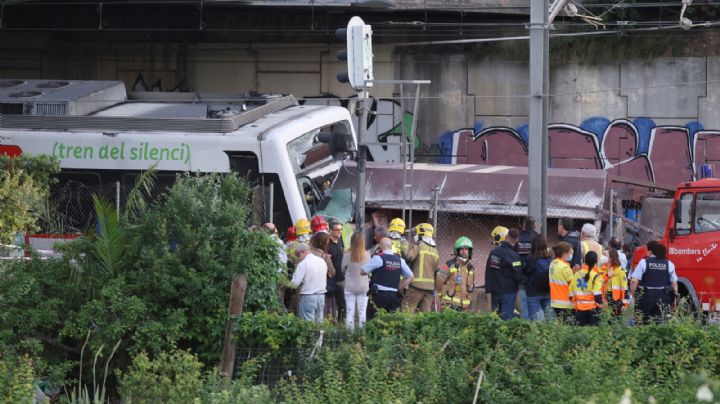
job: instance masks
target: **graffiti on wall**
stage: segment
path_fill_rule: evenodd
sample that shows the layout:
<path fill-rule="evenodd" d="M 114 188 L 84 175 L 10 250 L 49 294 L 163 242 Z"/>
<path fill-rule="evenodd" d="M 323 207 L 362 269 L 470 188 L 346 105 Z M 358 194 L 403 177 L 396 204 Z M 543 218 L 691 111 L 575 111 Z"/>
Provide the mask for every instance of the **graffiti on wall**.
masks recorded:
<path fill-rule="evenodd" d="M 552 124 L 548 126 L 550 168 L 604 169 L 615 175 L 667 184 L 674 184 L 696 178 L 702 164 L 711 164 L 720 169 L 720 130 L 705 130 L 699 122 L 690 122 L 684 126 L 656 125 L 652 119 L 640 118 L 634 120 L 618 119 L 611 121 L 606 118 L 596 117 L 585 120 L 580 126 L 565 124 Z M 494 127 L 482 128 L 482 123 L 478 123 L 475 128 L 466 128 L 447 132 L 440 136 L 441 154 L 438 159 L 440 163 L 526 166 L 528 162 L 528 124 L 515 129 L 507 127 Z"/>
<path fill-rule="evenodd" d="M 408 112 L 402 113 L 400 103 L 390 99 L 373 99 L 369 112 L 366 127 L 368 150 L 372 159 L 381 162 L 401 162 L 401 141 L 402 127 L 404 118 L 406 137 L 409 143 L 413 116 Z M 348 99 L 344 99 L 333 96 L 319 96 L 317 97 L 306 97 L 301 103 L 309 105 L 317 105 L 340 106 L 348 109 L 350 103 Z M 359 118 L 353 116 L 353 124 L 356 129 Z M 416 138 L 416 149 L 420 144 L 420 139 Z M 409 147 L 407 153 L 409 154 Z"/>

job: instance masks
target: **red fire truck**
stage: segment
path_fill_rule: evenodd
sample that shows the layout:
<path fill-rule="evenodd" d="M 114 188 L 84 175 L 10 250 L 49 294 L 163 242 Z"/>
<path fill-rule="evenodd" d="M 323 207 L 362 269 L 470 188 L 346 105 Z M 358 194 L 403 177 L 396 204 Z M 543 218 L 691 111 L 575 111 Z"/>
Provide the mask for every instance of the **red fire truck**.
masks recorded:
<path fill-rule="evenodd" d="M 676 190 L 671 210 L 668 215 L 664 237 L 659 241 L 667 247 L 668 258 L 674 263 L 679 280 L 679 292 L 682 297 L 687 297 L 696 310 L 720 312 L 720 179 L 707 178 L 698 181 L 681 183 Z M 634 266 L 645 254 L 647 249 L 643 246 L 636 251 L 634 258 Z"/>

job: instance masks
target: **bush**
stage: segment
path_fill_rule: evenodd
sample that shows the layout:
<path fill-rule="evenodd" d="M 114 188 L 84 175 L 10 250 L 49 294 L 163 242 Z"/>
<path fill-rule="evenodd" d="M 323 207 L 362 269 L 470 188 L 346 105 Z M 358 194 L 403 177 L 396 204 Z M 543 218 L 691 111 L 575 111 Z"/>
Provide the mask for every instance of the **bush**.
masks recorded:
<path fill-rule="evenodd" d="M 5 357 L 0 355 L 0 402 L 5 403 L 13 403 L 30 402 L 33 394 L 34 370 L 30 358 L 26 355 L 19 357 Z"/>
<path fill-rule="evenodd" d="M 359 339 L 351 338 L 339 346 L 321 350 L 318 359 L 293 372 L 294 377 L 285 380 L 272 390 L 276 399 L 287 402 L 465 402 L 472 401 L 480 375 L 484 377 L 478 395 L 479 402 L 580 402 L 618 403 L 628 390 L 634 400 L 645 403 L 652 398 L 659 402 L 693 402 L 699 387 L 705 385 L 717 395 L 720 370 L 720 334 L 715 326 L 705 328 L 697 323 L 683 320 L 669 324 L 627 328 L 624 324 L 610 324 L 597 327 L 575 327 L 553 323 L 540 323 L 517 320 L 505 322 L 493 315 L 482 316 L 454 312 L 411 314 L 401 313 L 382 315 L 367 324 Z M 284 323 L 274 328 L 266 322 L 269 337 L 280 329 L 297 329 L 295 325 Z M 239 338 L 259 339 L 258 329 L 241 328 L 240 332 L 251 330 L 251 335 L 241 334 Z"/>
<path fill-rule="evenodd" d="M 150 360 L 146 353 L 142 352 L 137 355 L 128 371 L 119 375 L 119 391 L 122 398 L 128 403 L 192 403 L 202 390 L 204 383 L 202 370 L 203 364 L 193 355 L 185 351 L 175 351 L 170 353 L 161 352 L 155 360 Z"/>
<path fill-rule="evenodd" d="M 110 369 L 126 369 L 134 355 L 144 352 L 151 356 L 178 348 L 191 350 L 206 366 L 215 365 L 221 353 L 231 282 L 236 273 L 245 272 L 249 278 L 245 309 L 273 308 L 279 304 L 277 296 L 278 266 L 277 244 L 264 233 L 248 231 L 248 222 L 250 190 L 246 182 L 234 175 L 211 175 L 207 176 L 181 176 L 164 197 L 141 210 L 124 222 L 98 200 L 96 204 L 101 231 L 69 245 L 62 259 L 4 262 L 0 267 L 0 343 L 15 353 L 29 352 L 36 361 L 38 373 L 55 384 L 64 383 L 76 376 L 80 351 L 89 330 L 91 334 L 86 352 L 97 352 L 105 346 L 97 366 L 104 367 L 107 362 L 109 347 L 121 344 L 110 364 Z M 93 357 L 85 356 L 84 367 L 91 368 Z"/>

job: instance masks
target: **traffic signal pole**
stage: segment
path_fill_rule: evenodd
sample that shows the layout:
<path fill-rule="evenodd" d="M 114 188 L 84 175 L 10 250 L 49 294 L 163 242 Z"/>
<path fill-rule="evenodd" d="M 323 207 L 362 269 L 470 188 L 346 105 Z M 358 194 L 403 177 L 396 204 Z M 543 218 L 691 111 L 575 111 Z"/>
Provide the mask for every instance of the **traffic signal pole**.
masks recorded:
<path fill-rule="evenodd" d="M 358 141 L 356 162 L 357 164 L 357 194 L 355 200 L 355 209 L 356 233 L 363 233 L 363 226 L 365 222 L 365 189 L 366 181 L 365 177 L 367 153 L 366 138 L 368 109 L 366 103 L 368 99 L 368 92 L 364 90 L 358 93 L 357 113 L 359 117 L 358 132 Z"/>

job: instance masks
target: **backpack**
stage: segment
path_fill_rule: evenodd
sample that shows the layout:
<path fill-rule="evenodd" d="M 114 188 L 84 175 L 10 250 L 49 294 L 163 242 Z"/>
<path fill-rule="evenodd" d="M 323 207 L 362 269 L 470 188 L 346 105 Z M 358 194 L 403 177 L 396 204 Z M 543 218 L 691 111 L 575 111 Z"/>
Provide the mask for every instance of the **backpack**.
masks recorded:
<path fill-rule="evenodd" d="M 549 270 L 551 259 L 549 258 L 538 258 L 536 262 L 535 268 L 531 276 L 530 280 L 530 284 L 533 288 L 539 292 L 548 293 L 550 292 L 549 283 Z"/>

